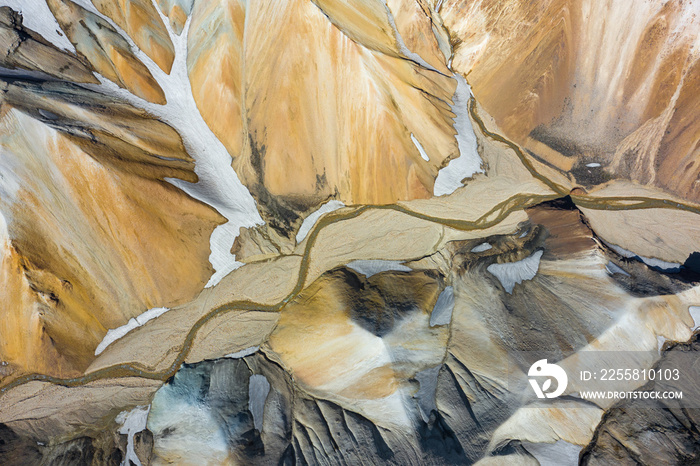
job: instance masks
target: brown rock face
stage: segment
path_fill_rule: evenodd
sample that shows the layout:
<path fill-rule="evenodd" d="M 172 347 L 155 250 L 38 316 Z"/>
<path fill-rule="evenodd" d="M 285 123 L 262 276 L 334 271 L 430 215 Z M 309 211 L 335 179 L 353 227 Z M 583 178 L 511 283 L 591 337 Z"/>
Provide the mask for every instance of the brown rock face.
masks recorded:
<path fill-rule="evenodd" d="M 169 18 L 170 26 L 177 35 L 181 34 L 187 19 L 191 12 L 194 0 L 157 0 L 157 3 L 161 11 Z"/>
<path fill-rule="evenodd" d="M 699 166 L 696 161 L 700 155 L 700 123 L 690 115 L 696 112 L 700 87 L 696 38 L 699 18 L 692 2 L 671 1 L 625 2 L 549 0 L 535 3 L 523 1 L 471 1 L 445 1 L 440 13 L 455 45 L 454 68 L 466 74 L 478 100 L 493 117 L 505 134 L 543 160 L 571 174 L 579 181 L 590 185 L 606 181 L 612 176 L 660 186 L 688 199 L 700 200 Z M 587 167 L 587 163 L 600 163 L 603 167 Z"/>
<path fill-rule="evenodd" d="M 8 105 L 58 131 L 98 161 L 124 171 L 146 178 L 163 180 L 168 177 L 174 177 L 192 182 L 197 182 L 197 176 L 194 172 L 194 161 L 184 148 L 180 135 L 171 127 L 154 118 L 146 112 L 121 102 L 115 102 L 107 96 L 71 84 L 45 81 L 23 81 L 8 80 L 3 86 L 3 101 Z"/>
<path fill-rule="evenodd" d="M 137 96 L 154 103 L 165 104 L 165 96 L 162 90 L 145 65 L 134 56 L 127 40 L 118 33 L 108 22 L 70 0 L 48 0 L 47 3 L 59 24 L 75 47 L 79 55 L 84 56 L 96 71 L 108 79 L 127 89 Z M 156 49 L 153 53 L 155 59 L 167 69 L 167 63 L 172 63 L 172 59 L 167 57 L 167 51 L 160 51 Z"/>
<path fill-rule="evenodd" d="M 699 0 L 116 0 L 0 0 L 0 43 L 0 464 L 374 464 L 386 466 L 460 464 L 688 464 L 700 460 L 699 371 L 683 373 L 684 405 L 620 403 L 613 397 L 591 395 L 604 380 L 585 378 L 583 370 L 645 370 L 668 365 L 673 354 L 684 354 L 696 370 L 700 317 L 700 209 L 698 183 Z M 617 377 L 614 390 L 629 393 L 662 386 L 631 374 Z"/>
<path fill-rule="evenodd" d="M 201 114 L 235 159 L 234 168 L 261 204 L 269 204 L 270 197 L 294 210 L 312 205 L 333 195 L 347 203 L 384 203 L 431 196 L 435 174 L 446 159 L 457 156 L 450 103 L 456 84 L 445 64 L 446 58 L 439 50 L 440 27 L 432 28 L 425 14 L 397 18 L 397 24 L 420 29 L 421 43 L 430 50 L 428 69 L 405 57 L 391 23 L 387 8 L 379 1 L 354 3 L 293 1 L 275 5 L 224 0 L 197 3 L 193 10 L 188 43 L 188 67 L 194 95 Z M 431 160 L 424 161 L 411 135 L 418 140 Z"/>
<path fill-rule="evenodd" d="M 151 0 L 120 0 L 116 1 L 106 0 L 95 0 L 94 4 L 99 11 L 110 18 L 130 36 L 136 45 L 152 59 L 166 73 L 170 72 L 174 58 L 173 46 L 167 30 Z"/>
<path fill-rule="evenodd" d="M 9 69 L 19 69 L 42 72 L 58 78 L 81 83 L 95 83 L 99 82 L 92 74 L 86 63 L 75 57 L 57 48 L 38 34 L 22 26 L 22 16 L 8 7 L 0 7 L 0 49 L 7 51 L 0 58 L 2 66 Z"/>
<path fill-rule="evenodd" d="M 381 273 L 367 277 L 352 270 L 343 268 L 330 272 L 315 282 L 283 311 L 277 328 L 270 338 L 270 346 L 293 372 L 303 386 L 329 393 L 325 396 L 340 396 L 368 403 L 391 396 L 398 390 L 402 378 L 411 370 L 415 372 L 427 368 L 440 357 L 431 352 L 431 343 L 446 342 L 448 334 L 444 329 L 428 329 L 416 330 L 429 321 L 429 316 L 441 290 L 438 275 L 424 272 L 409 273 Z M 411 364 L 394 361 L 401 346 L 409 343 L 413 351 L 423 351 L 426 361 L 423 367 L 407 369 Z M 365 360 L 371 354 L 376 354 L 377 361 Z M 301 345 L 298 336 L 300 331 L 306 336 Z M 382 338 L 386 338 L 387 343 L 380 343 Z M 388 358 L 384 352 L 393 356 Z M 357 363 L 364 359 L 364 364 Z"/>
<path fill-rule="evenodd" d="M 591 442 L 581 454 L 581 465 L 597 465 L 618 464 L 622 465 L 647 464 L 689 465 L 700 463 L 700 410 L 693 408 L 687 409 L 678 407 L 677 403 L 660 400 L 626 400 L 618 403 L 606 413 L 598 426 Z M 655 370 L 679 369 L 685 372 L 686 378 L 681 383 L 663 382 L 649 382 L 639 391 L 666 390 L 672 389 L 682 391 L 685 397 L 697 396 L 698 388 L 695 382 L 700 375 L 696 366 L 689 368 L 687 362 L 695 358 L 700 350 L 700 337 L 696 333 L 689 343 L 677 344 L 666 350 L 660 362 L 655 366 Z"/>
<path fill-rule="evenodd" d="M 203 287 L 212 272 L 207 260 L 211 231 L 222 219 L 211 209 L 160 180 L 167 175 L 196 180 L 186 153 L 180 148 L 182 159 L 160 160 L 154 147 L 173 147 L 169 155 L 177 155 L 178 140 L 170 127 L 123 108 L 108 115 L 94 114 L 80 122 L 79 98 L 96 105 L 93 95 L 66 88 L 9 85 L 0 122 L 0 144 L 4 176 L 10 176 L 15 190 L 3 192 L 1 205 L 7 224 L 3 239 L 1 306 L 3 318 L 0 328 L 0 358 L 21 371 L 35 371 L 56 375 L 77 374 L 93 360 L 95 348 L 108 328 L 113 328 L 152 307 L 169 306 L 190 299 Z M 42 99 L 39 110 L 30 103 L 50 89 L 71 99 Z M 162 146 L 159 137 L 171 141 Z M 122 131 L 123 139 L 114 138 Z"/>

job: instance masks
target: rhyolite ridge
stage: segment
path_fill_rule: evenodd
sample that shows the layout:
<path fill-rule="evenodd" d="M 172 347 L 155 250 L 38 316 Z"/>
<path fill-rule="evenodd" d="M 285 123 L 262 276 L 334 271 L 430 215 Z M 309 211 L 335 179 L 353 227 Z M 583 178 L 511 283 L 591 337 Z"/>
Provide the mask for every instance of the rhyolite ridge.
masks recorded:
<path fill-rule="evenodd" d="M 446 1 L 33 0 L 0 0 L 0 369 L 0 464 L 33 464 L 560 464 L 687 464 L 700 460 L 695 411 L 581 398 L 582 385 L 572 382 L 559 400 L 540 403 L 527 386 L 528 367 L 546 356 L 575 374 L 586 351 L 638 351 L 646 368 L 664 366 L 675 352 L 696 353 L 700 311 L 700 186 L 698 96 L 698 3 L 691 1 Z M 613 362 L 624 368 L 629 356 L 619 352 Z M 625 389 L 649 389 L 631 380 Z"/>

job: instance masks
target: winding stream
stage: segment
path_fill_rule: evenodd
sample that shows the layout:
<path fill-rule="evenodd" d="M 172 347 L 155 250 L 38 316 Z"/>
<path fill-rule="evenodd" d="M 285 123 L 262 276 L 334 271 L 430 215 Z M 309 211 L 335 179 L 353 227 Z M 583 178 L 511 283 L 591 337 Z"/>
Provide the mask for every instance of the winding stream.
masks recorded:
<path fill-rule="evenodd" d="M 518 194 L 501 202 L 477 219 L 473 221 L 435 217 L 409 209 L 401 205 L 365 205 L 351 206 L 325 215 L 316 223 L 310 232 L 302 257 L 296 284 L 290 292 L 278 303 L 270 305 L 244 300 L 231 301 L 210 311 L 196 322 L 191 328 L 179 349 L 176 358 L 168 368 L 160 371 L 145 367 L 137 363 L 118 364 L 91 372 L 74 378 L 61 378 L 37 373 L 23 374 L 0 387 L 0 397 L 13 388 L 32 381 L 40 381 L 68 387 L 81 386 L 97 380 L 126 377 L 137 377 L 152 380 L 165 381 L 176 373 L 189 355 L 194 340 L 200 328 L 216 316 L 231 311 L 251 311 L 278 312 L 305 288 L 312 250 L 321 231 L 330 225 L 355 218 L 366 212 L 373 210 L 392 210 L 406 215 L 461 231 L 470 231 L 486 229 L 498 224 L 511 213 L 570 194 L 567 189 L 538 173 L 529 159 L 516 144 L 498 134 L 488 130 L 477 112 L 475 99 L 471 96 L 469 107 L 470 114 L 479 127 L 483 134 L 510 147 L 533 176 L 554 191 L 554 194 L 540 195 Z M 632 210 L 656 208 L 673 209 L 700 214 L 700 207 L 687 203 L 681 203 L 670 200 L 636 196 L 599 197 L 584 195 L 570 195 L 576 205 L 589 209 L 606 210 Z"/>

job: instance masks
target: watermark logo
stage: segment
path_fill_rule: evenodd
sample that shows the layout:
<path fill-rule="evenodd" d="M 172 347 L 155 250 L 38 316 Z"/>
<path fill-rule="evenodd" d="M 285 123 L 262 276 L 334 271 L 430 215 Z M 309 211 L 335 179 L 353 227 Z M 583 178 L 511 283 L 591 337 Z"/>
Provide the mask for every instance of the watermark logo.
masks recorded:
<path fill-rule="evenodd" d="M 567 386 L 568 380 L 566 372 L 559 366 L 555 364 L 549 364 L 546 359 L 542 359 L 535 362 L 530 368 L 528 374 L 529 377 L 536 377 L 528 380 L 538 398 L 555 398 L 563 394 Z M 550 392 L 549 391 L 552 387 L 552 379 L 556 380 L 556 389 Z M 547 377 L 540 388 L 538 378 Z"/>

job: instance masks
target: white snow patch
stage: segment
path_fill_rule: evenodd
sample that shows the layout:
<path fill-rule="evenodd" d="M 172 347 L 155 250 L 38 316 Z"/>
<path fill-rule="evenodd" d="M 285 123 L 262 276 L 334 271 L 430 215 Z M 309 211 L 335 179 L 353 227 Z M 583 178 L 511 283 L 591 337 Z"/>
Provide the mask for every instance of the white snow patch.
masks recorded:
<path fill-rule="evenodd" d="M 359 273 L 363 274 L 368 278 L 375 274 L 387 271 L 399 271 L 410 272 L 412 269 L 402 264 L 402 261 L 374 260 L 357 260 L 346 264 L 347 267 L 354 270 Z"/>
<path fill-rule="evenodd" d="M 537 443 L 523 442 L 523 447 L 534 456 L 541 466 L 560 466 L 577 465 L 579 462 L 579 454 L 582 448 L 581 446 L 570 443 L 563 440 L 559 440 L 554 443 Z"/>
<path fill-rule="evenodd" d="M 586 167 L 592 168 L 596 168 L 601 166 L 601 164 L 599 163 L 590 163 L 586 164 Z"/>
<path fill-rule="evenodd" d="M 640 260 L 648 266 L 660 269 L 666 272 L 676 272 L 680 270 L 681 264 L 677 263 L 669 262 L 654 258 L 651 258 L 639 255 L 631 251 L 625 249 L 617 245 L 610 243 L 604 241 L 606 245 L 625 258 L 634 258 Z"/>
<path fill-rule="evenodd" d="M 394 32 L 399 50 L 403 55 L 423 67 L 433 71 L 438 72 L 435 68 L 428 63 L 418 54 L 409 50 L 397 28 L 393 14 L 386 0 L 384 0 L 384 3 L 389 22 Z"/>
<path fill-rule="evenodd" d="M 149 321 L 160 316 L 169 310 L 169 308 L 162 307 L 150 309 L 136 317 L 131 319 L 125 324 L 115 329 L 109 329 L 103 339 L 97 347 L 95 351 L 96 356 L 100 354 L 111 344 L 115 341 L 121 338 L 136 328 L 143 325 Z"/>
<path fill-rule="evenodd" d="M 647 265 L 651 267 L 655 267 L 663 270 L 668 272 L 679 271 L 682 264 L 678 263 L 669 262 L 661 260 L 655 258 L 651 258 L 639 256 L 642 261 Z"/>
<path fill-rule="evenodd" d="M 225 355 L 224 357 L 227 358 L 239 359 L 249 355 L 253 354 L 258 351 L 260 347 L 258 346 L 251 346 L 253 347 L 246 348 L 237 352 Z"/>
<path fill-rule="evenodd" d="M 507 263 L 495 263 L 488 266 L 487 271 L 497 277 L 506 291 L 511 295 L 515 284 L 519 284 L 526 280 L 530 280 L 535 277 L 539 267 L 541 257 L 543 254 L 543 250 L 539 250 L 526 258 L 519 261 Z"/>
<path fill-rule="evenodd" d="M 419 383 L 419 389 L 413 397 L 417 399 L 421 416 L 424 422 L 428 423 L 432 411 L 437 410 L 436 399 L 436 391 L 439 372 L 442 365 L 439 365 L 416 373 L 415 378 Z"/>
<path fill-rule="evenodd" d="M 264 408 L 266 400 L 270 390 L 270 385 L 267 379 L 264 375 L 254 374 L 249 378 L 249 402 L 248 400 L 249 410 L 253 417 L 254 426 L 258 431 L 262 431 L 264 415 Z"/>
<path fill-rule="evenodd" d="M 147 422 L 150 406 L 139 406 L 130 411 L 123 411 L 116 417 L 115 421 L 122 426 L 118 433 L 127 435 L 127 450 L 126 455 L 121 464 L 124 466 L 132 463 L 138 466 L 142 466 L 134 448 L 134 435 L 146 429 Z"/>
<path fill-rule="evenodd" d="M 430 327 L 445 325 L 450 323 L 454 307 L 454 296 L 453 287 L 449 286 L 442 291 L 437 300 L 430 317 Z"/>
<path fill-rule="evenodd" d="M 163 307 L 153 308 L 148 310 L 135 318 L 139 325 L 143 325 L 147 322 L 153 319 L 158 317 L 163 314 L 169 310 L 169 308 Z"/>
<path fill-rule="evenodd" d="M 0 6 L 8 6 L 22 14 L 24 26 L 38 33 L 42 36 L 49 42 L 57 47 L 70 52 L 75 53 L 75 48 L 65 35 L 50 10 L 45 0 L 0 0 Z"/>
<path fill-rule="evenodd" d="M 448 195 L 463 186 L 462 180 L 478 173 L 482 173 L 481 160 L 478 154 L 476 137 L 468 115 L 468 105 L 471 88 L 460 74 L 455 72 L 454 76 L 457 81 L 457 85 L 453 99 L 451 110 L 455 115 L 453 127 L 455 128 L 459 152 L 459 156 L 451 160 L 448 165 L 439 171 L 434 184 L 434 196 Z"/>
<path fill-rule="evenodd" d="M 153 399 L 147 427 L 154 434 L 154 451 L 163 451 L 173 455 L 179 464 L 226 464 L 230 460 L 226 432 L 222 429 L 220 414 L 214 413 L 208 403 L 200 403 L 181 388 L 166 384 L 157 391 Z M 182 377 L 180 372 L 175 377 Z M 187 379 L 182 380 L 187 384 Z"/>
<path fill-rule="evenodd" d="M 694 324 L 691 330 L 694 331 L 700 328 L 700 306 L 689 306 L 689 312 L 692 318 L 693 318 Z"/>
<path fill-rule="evenodd" d="M 301 242 L 305 238 L 322 215 L 339 209 L 345 206 L 343 202 L 335 200 L 331 200 L 323 205 L 318 209 L 305 218 L 296 236 L 296 240 L 297 244 Z"/>
<path fill-rule="evenodd" d="M 459 156 L 451 160 L 448 165 L 439 171 L 434 184 L 434 195 L 439 196 L 452 193 L 458 188 L 462 187 L 462 180 L 484 170 L 481 167 L 481 160 L 478 154 L 475 134 L 468 115 L 468 105 L 471 89 L 464 78 L 458 73 L 453 73 L 453 77 L 457 80 L 457 86 L 452 99 L 451 111 L 455 114 L 453 127 L 455 128 L 458 146 Z M 387 11 L 389 21 L 394 31 L 398 46 L 402 54 L 425 68 L 440 73 L 416 53 L 410 51 L 406 46 L 401 35 L 398 30 L 392 13 L 386 1 L 384 0 L 385 7 Z M 428 161 L 427 154 L 422 158 Z M 412 136 L 415 144 L 417 140 Z"/>
<path fill-rule="evenodd" d="M 661 336 L 657 336 L 657 349 L 659 353 L 661 353 L 661 349 L 663 345 L 667 340 L 665 337 Z"/>
<path fill-rule="evenodd" d="M 410 133 L 410 136 L 414 144 L 418 150 L 421 156 L 425 161 L 429 161 L 429 158 L 425 150 L 420 142 L 413 134 L 414 133 Z"/>
<path fill-rule="evenodd" d="M 630 274 L 625 271 L 625 270 L 618 266 L 614 263 L 609 261 L 606 265 L 605 267 L 607 272 L 612 275 L 617 274 L 617 273 L 622 274 L 626 276 L 630 276 Z"/>
<path fill-rule="evenodd" d="M 230 251 L 241 228 L 250 228 L 263 223 L 250 192 L 240 181 L 231 165 L 232 159 L 222 142 L 215 136 L 202 117 L 193 96 L 187 69 L 187 41 L 191 18 L 186 23 L 180 36 L 174 33 L 166 16 L 157 9 L 174 45 L 175 55 L 171 73 L 167 74 L 151 59 L 137 47 L 131 38 L 109 18 L 101 14 L 87 0 L 77 0 L 79 4 L 102 18 L 115 28 L 127 41 L 137 58 L 145 64 L 164 92 L 167 101 L 166 105 L 153 104 L 138 97 L 96 73 L 101 84 L 84 86 L 126 101 L 153 114 L 176 129 L 181 136 L 187 152 L 195 159 L 195 172 L 200 180 L 196 183 L 190 183 L 179 179 L 165 178 L 169 182 L 194 198 L 211 205 L 229 221 L 216 227 L 211 236 L 209 260 L 215 271 L 205 287 L 215 286 L 224 276 L 242 265 Z"/>
<path fill-rule="evenodd" d="M 492 245 L 487 242 L 485 242 L 478 245 L 471 249 L 471 252 L 476 253 L 483 252 L 492 249 Z"/>
<path fill-rule="evenodd" d="M 670 272 L 679 271 L 682 264 L 664 261 L 659 259 L 646 257 L 642 256 L 638 256 L 646 265 L 664 270 L 665 271 Z"/>

